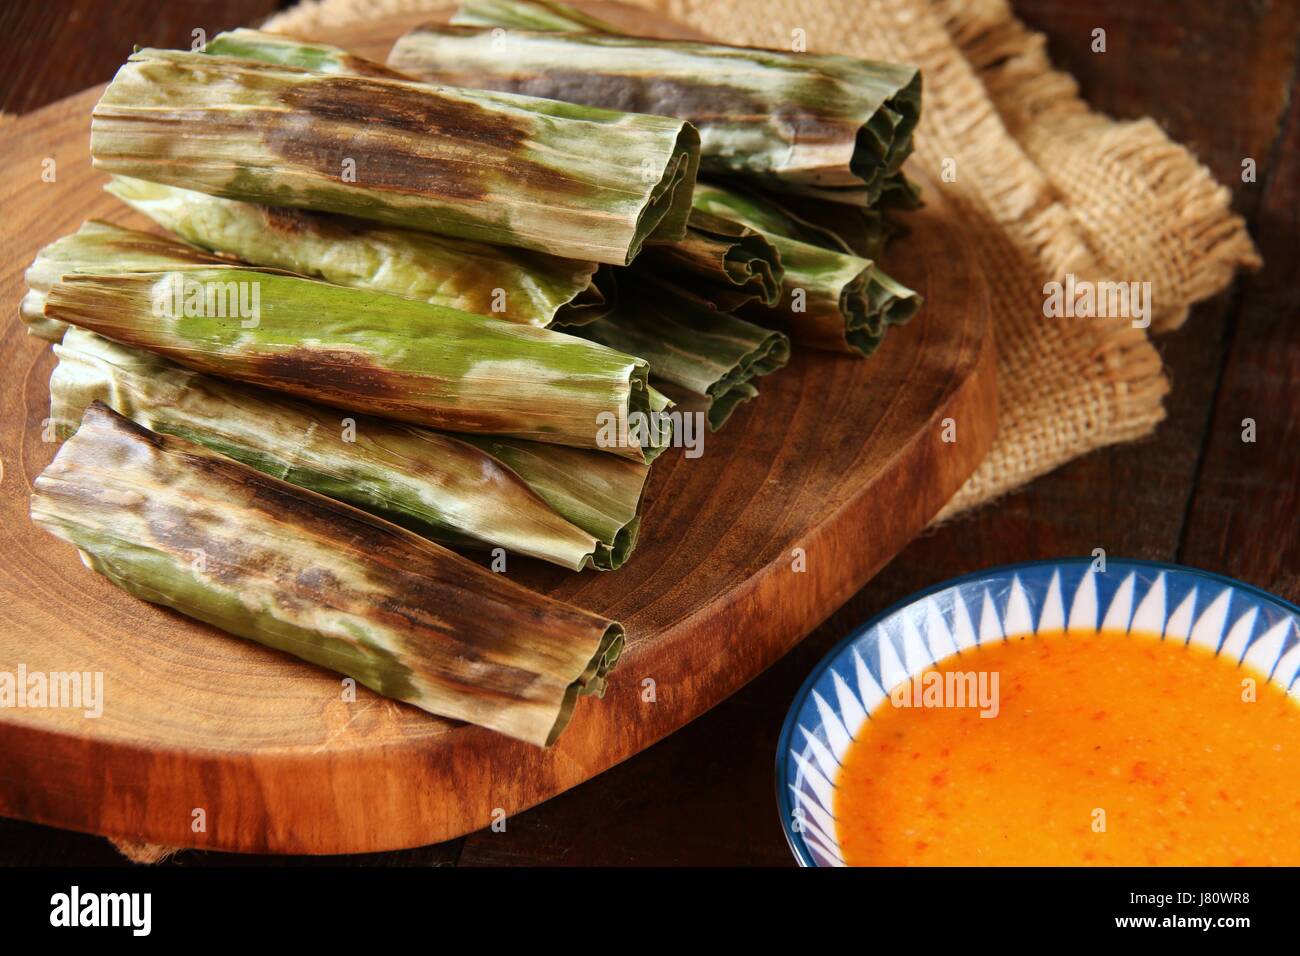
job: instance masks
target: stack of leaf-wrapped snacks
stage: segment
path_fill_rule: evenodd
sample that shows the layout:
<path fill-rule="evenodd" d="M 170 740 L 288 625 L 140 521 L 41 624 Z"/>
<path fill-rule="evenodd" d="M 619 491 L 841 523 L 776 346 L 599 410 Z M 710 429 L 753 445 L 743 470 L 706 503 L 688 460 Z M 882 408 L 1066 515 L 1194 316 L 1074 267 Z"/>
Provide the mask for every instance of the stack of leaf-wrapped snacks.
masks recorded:
<path fill-rule="evenodd" d="M 770 241 L 780 254 L 785 276 L 783 299 L 772 307 L 759 303 L 745 306 L 744 315 L 785 330 L 797 342 L 819 348 L 836 349 L 850 348 L 868 355 L 881 343 L 887 326 L 907 322 L 921 305 L 919 296 L 875 267 L 873 262 L 855 255 L 833 233 L 800 219 L 769 198 L 703 183 L 697 185 L 694 200 L 696 209 L 717 216 L 727 216 L 754 229 Z"/>
<path fill-rule="evenodd" d="M 672 242 L 655 243 L 648 247 L 638 266 L 649 267 L 642 270 L 673 277 L 688 283 L 698 293 L 724 312 L 732 312 L 751 302 L 757 302 L 769 307 L 775 306 L 781 298 L 784 274 L 779 251 L 769 239 L 740 221 L 710 214 L 696 207 L 692 210 L 685 239 Z"/>
<path fill-rule="evenodd" d="M 96 169 L 243 200 L 337 213 L 472 240 L 621 265 L 629 264 L 648 238 L 680 238 L 684 233 L 699 156 L 698 135 L 690 124 L 670 118 L 584 107 L 494 91 L 453 89 L 393 79 L 320 73 L 248 59 L 145 48 L 133 54 L 111 82 L 92 114 L 91 149 Z"/>
<path fill-rule="evenodd" d="M 715 177 L 718 191 L 744 196 L 733 207 L 696 200 L 695 208 L 751 227 L 776 244 L 784 271 L 785 301 L 745 312 L 746 319 L 786 331 L 800 345 L 868 354 L 879 344 L 886 325 L 907 321 L 921 303 L 916 293 L 886 275 L 873 261 L 898 226 L 887 211 L 915 207 L 918 193 L 901 171 L 920 115 L 921 79 L 917 68 L 839 56 L 738 48 L 715 44 L 621 36 L 616 28 L 569 6 L 545 0 L 466 0 L 450 26 L 428 25 L 401 37 L 390 54 L 388 67 L 428 82 L 523 93 L 589 105 L 667 114 L 690 121 L 701 132 L 701 176 Z M 848 206 L 853 212 L 832 217 L 849 236 L 812 237 L 787 225 L 793 206 L 806 201 Z"/>
<path fill-rule="evenodd" d="M 537 558 L 573 571 L 614 571 L 630 558 L 642 530 L 639 507 L 652 463 L 691 415 L 716 431 L 790 359 L 791 343 L 867 356 L 921 301 L 875 264 L 918 196 L 902 170 L 920 110 L 920 77 L 914 68 L 828 56 L 632 38 L 575 8 L 532 0 L 470 0 L 450 27 L 424 27 L 401 39 L 384 65 L 330 45 L 245 29 L 219 35 L 200 52 L 139 49 L 122 68 L 93 112 L 91 150 L 112 194 L 177 238 L 96 221 L 44 248 L 29 268 L 21 313 L 32 334 L 56 342 L 50 420 L 65 445 L 35 484 L 32 518 L 78 548 L 88 564 L 133 594 L 355 678 L 380 693 L 545 746 L 556 739 L 580 695 L 599 694 L 624 642 L 620 626 L 504 581 L 500 556 Z M 448 549 L 491 554 L 493 571 Z"/>
<path fill-rule="evenodd" d="M 602 692 L 605 676 L 622 649 L 623 633 L 618 624 L 527 590 L 411 532 L 345 504 L 305 490 L 181 438 L 152 432 L 96 402 L 87 409 L 78 429 L 36 481 L 31 506 L 33 519 L 80 550 L 88 565 L 133 594 L 343 673 L 381 693 L 445 716 L 467 720 L 540 745 L 551 744 L 567 722 L 577 695 Z"/>
<path fill-rule="evenodd" d="M 465 311 L 543 327 L 581 325 L 605 314 L 613 303 L 614 287 L 611 268 L 525 249 L 481 243 L 286 207 L 261 205 L 124 177 L 113 177 L 106 190 L 189 243 L 260 266 L 283 269 L 336 284 L 388 293 Z"/>
<path fill-rule="evenodd" d="M 743 175 L 781 190 L 872 204 L 912 150 L 911 138 L 920 113 L 920 74 L 916 68 L 830 55 L 749 49 L 699 42 L 652 40 L 618 35 L 612 28 L 578 24 L 542 29 L 510 14 L 510 9 L 538 6 L 526 3 L 494 5 L 501 14 L 490 26 L 427 25 L 399 39 L 387 64 L 401 73 L 434 83 L 521 93 L 585 105 L 670 115 L 690 121 L 700 132 L 702 170 L 715 175 Z M 498 36 L 500 27 L 510 28 L 504 44 Z"/>
<path fill-rule="evenodd" d="M 634 269 L 622 282 L 623 302 L 613 315 L 582 328 L 581 335 L 615 349 L 643 356 L 666 383 L 663 387 L 685 407 L 702 409 L 712 430 L 720 428 L 738 404 L 759 394 L 753 379 L 781 368 L 789 359 L 789 342 L 782 334 L 750 323 L 711 306 L 709 302 L 651 274 Z"/>
<path fill-rule="evenodd" d="M 573 336 L 406 299 L 250 267 L 223 265 L 177 268 L 164 273 L 66 274 L 46 292 L 45 316 L 100 333 L 119 342 L 148 349 L 195 370 L 285 392 L 340 408 L 452 431 L 503 435 L 589 448 L 603 447 L 597 423 L 608 413 L 621 423 L 617 442 L 605 443 L 606 451 L 648 463 L 663 448 L 657 439 L 645 442 L 633 425 L 668 404 L 648 383 L 648 362 Z"/>
<path fill-rule="evenodd" d="M 619 567 L 634 545 L 638 526 L 637 507 L 649 468 L 619 457 L 549 444 L 494 437 L 490 449 L 473 444 L 469 439 L 384 419 L 357 417 L 350 427 L 340 427 L 339 416 L 328 409 L 183 368 L 156 354 L 114 342 L 84 329 L 72 328 L 54 349 L 59 361 L 50 379 L 51 421 L 61 438 L 74 433 L 86 407 L 96 400 L 153 431 L 185 438 L 291 483 L 355 505 L 450 546 L 493 547 L 546 560 L 571 569 Z"/>

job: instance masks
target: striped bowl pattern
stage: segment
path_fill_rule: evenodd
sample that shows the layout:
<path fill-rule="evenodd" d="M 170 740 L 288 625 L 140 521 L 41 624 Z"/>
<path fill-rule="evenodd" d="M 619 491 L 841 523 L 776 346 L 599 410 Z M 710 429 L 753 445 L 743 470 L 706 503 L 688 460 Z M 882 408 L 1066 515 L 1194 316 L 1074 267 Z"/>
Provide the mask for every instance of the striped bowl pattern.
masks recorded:
<path fill-rule="evenodd" d="M 1131 560 L 1099 560 L 1080 558 L 1006 566 L 945 582 L 911 597 L 874 618 L 838 644 L 814 670 L 796 696 L 783 726 L 777 753 L 777 798 L 787 839 L 801 866 L 843 866 L 833 813 L 835 783 L 845 751 L 866 720 L 893 687 L 935 663 L 976 645 L 1046 632 L 1093 632 L 1100 629 L 1156 635 L 1163 640 L 1199 645 L 1250 668 L 1300 699 L 1300 608 L 1242 582 L 1183 566 Z"/>

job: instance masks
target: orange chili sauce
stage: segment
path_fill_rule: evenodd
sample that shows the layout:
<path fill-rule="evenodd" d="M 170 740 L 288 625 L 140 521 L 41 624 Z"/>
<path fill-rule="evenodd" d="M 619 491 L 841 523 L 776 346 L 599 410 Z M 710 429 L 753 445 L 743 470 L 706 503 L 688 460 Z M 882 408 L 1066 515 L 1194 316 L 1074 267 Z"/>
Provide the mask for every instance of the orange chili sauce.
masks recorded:
<path fill-rule="evenodd" d="M 836 784 L 835 813 L 843 858 L 854 865 L 1300 865 L 1300 706 L 1261 674 L 1196 648 L 1146 635 L 1105 633 L 1041 635 L 973 648 L 934 667 L 939 672 L 998 671 L 999 713 L 983 719 L 978 708 L 897 707 L 888 697 L 878 706 L 850 746 Z M 1255 701 L 1243 701 L 1247 677 L 1255 679 Z"/>

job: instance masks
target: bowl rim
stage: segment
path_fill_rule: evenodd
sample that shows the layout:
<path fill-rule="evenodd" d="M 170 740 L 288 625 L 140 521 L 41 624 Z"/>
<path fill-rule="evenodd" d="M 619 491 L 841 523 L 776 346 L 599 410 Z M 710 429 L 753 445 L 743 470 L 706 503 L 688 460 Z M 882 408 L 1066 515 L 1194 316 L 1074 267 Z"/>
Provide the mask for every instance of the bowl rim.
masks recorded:
<path fill-rule="evenodd" d="M 882 621 L 901 610 L 935 594 L 975 580 L 1014 575 L 1016 571 L 1047 567 L 1062 568 L 1095 563 L 1097 556 L 1075 557 L 1039 559 L 994 566 L 947 579 L 913 592 L 870 617 L 834 644 L 811 670 L 792 699 L 781 727 L 775 755 L 775 786 L 778 812 L 785 839 L 799 866 L 813 868 L 818 867 L 808 854 L 802 840 L 791 830 L 790 821 L 793 808 L 788 791 L 788 756 L 797 716 L 801 712 L 811 690 L 833 661 L 856 641 Z M 1150 569 L 1180 573 L 1224 584 L 1247 592 L 1300 618 L 1300 606 L 1257 586 L 1226 575 L 1172 562 L 1134 558 L 1105 556 L 1106 574 L 1114 567 Z"/>

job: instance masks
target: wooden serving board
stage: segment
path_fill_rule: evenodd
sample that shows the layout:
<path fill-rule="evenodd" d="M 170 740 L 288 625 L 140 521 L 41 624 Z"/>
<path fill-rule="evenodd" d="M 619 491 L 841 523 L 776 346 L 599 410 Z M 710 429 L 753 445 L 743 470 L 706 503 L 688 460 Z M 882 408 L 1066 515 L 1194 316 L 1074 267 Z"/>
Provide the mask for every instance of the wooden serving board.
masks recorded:
<path fill-rule="evenodd" d="M 800 350 L 788 368 L 761 381 L 761 397 L 743 407 L 694 461 L 672 451 L 655 466 L 646 496 L 641 545 L 619 572 L 574 574 L 518 558 L 508 572 L 531 586 L 624 622 L 630 641 L 603 700 L 583 699 L 558 745 L 546 751 L 470 726 L 444 721 L 362 690 L 353 704 L 341 700 L 339 677 L 130 597 L 83 567 L 73 549 L 30 524 L 27 504 L 33 480 L 57 450 L 42 437 L 53 356 L 16 318 L 24 270 L 38 248 L 95 217 L 147 228 L 150 224 L 103 193 L 88 156 L 89 116 L 101 90 L 95 88 L 0 127 L 5 175 L 0 181 L 3 375 L 0 396 L 0 672 L 103 672 L 105 704 L 98 719 L 67 709 L 0 708 L 0 814 L 137 841 L 253 852 L 338 853 L 404 848 L 449 839 L 550 798 L 649 746 L 715 705 L 773 663 L 867 581 L 926 525 L 974 468 L 992 442 L 996 419 L 994 361 L 985 289 L 961 227 L 936 184 L 925 181 L 927 208 L 911 217 L 912 231 L 888 256 L 888 271 L 927 296 L 924 311 L 868 361 Z M 380 59 L 411 19 L 367 23 L 321 36 Z M 639 33 L 685 34 L 627 8 L 591 5 Z M 956 442 L 944 442 L 944 419 L 955 422 Z M 54 182 L 41 178 L 52 158 Z"/>

